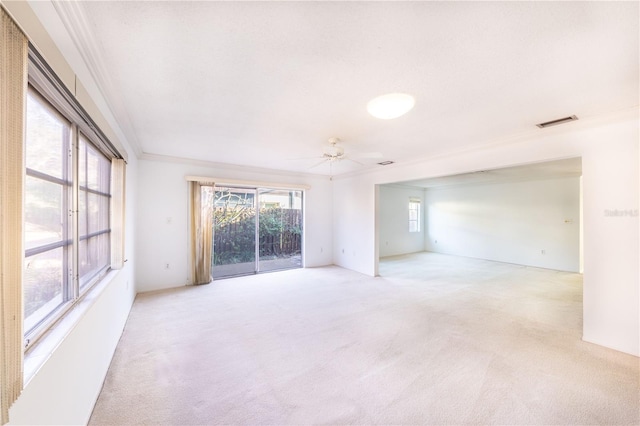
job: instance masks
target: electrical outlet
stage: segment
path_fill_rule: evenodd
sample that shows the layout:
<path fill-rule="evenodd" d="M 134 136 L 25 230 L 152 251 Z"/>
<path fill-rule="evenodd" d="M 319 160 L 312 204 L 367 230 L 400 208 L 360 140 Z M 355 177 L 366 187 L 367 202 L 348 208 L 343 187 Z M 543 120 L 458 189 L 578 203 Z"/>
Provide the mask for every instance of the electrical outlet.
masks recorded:
<path fill-rule="evenodd" d="M 165 269 L 170 269 L 170 265 L 167 261 L 167 263 L 165 263 Z"/>
<path fill-rule="evenodd" d="M 541 252 L 542 255 L 545 255 L 546 254 L 546 250 L 542 249 Z"/>

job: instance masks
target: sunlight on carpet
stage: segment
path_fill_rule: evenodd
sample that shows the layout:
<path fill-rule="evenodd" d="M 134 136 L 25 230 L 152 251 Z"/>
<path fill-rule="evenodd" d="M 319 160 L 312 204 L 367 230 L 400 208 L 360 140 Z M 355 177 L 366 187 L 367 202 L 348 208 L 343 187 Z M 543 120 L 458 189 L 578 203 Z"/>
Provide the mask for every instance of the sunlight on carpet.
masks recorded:
<path fill-rule="evenodd" d="M 382 277 L 374 278 L 336 267 L 301 269 L 215 281 L 211 284 L 138 295 L 89 424 L 568 424 L 639 424 L 639 359 L 582 341 L 582 275 L 429 253 L 384 259 L 380 268 Z"/>

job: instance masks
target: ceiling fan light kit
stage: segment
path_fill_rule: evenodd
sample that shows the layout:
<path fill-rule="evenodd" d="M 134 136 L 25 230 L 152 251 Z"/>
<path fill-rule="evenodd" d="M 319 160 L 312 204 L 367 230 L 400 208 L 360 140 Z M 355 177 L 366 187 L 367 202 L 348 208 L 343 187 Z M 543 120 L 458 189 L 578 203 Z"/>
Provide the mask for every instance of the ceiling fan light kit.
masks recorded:
<path fill-rule="evenodd" d="M 323 154 L 323 158 L 324 158 L 330 161 L 336 161 L 340 160 L 344 158 L 344 148 L 338 144 L 340 141 L 340 139 L 336 137 L 333 137 L 328 140 L 329 146 L 326 147 Z"/>
<path fill-rule="evenodd" d="M 415 106 L 415 100 L 413 96 L 403 93 L 390 93 L 372 99 L 367 105 L 367 111 L 374 117 L 387 120 L 399 117 L 410 111 Z"/>

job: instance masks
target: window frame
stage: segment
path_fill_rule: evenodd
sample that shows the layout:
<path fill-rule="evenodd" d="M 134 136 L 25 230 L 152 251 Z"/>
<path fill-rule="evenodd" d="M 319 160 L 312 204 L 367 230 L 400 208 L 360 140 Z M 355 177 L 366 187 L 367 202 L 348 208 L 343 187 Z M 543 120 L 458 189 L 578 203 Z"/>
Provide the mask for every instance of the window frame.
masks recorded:
<path fill-rule="evenodd" d="M 73 123 L 65 117 L 49 102 L 38 92 L 28 86 L 28 96 L 32 96 L 39 105 L 68 128 L 67 139 L 65 143 L 67 152 L 62 154 L 62 164 L 63 174 L 61 178 L 56 177 L 43 172 L 26 167 L 26 153 L 25 157 L 25 187 L 24 191 L 25 203 L 25 214 L 26 216 L 27 184 L 28 178 L 36 179 L 61 186 L 63 195 L 61 203 L 62 239 L 57 241 L 25 249 L 24 256 L 25 263 L 29 258 L 62 248 L 62 284 L 61 295 L 62 299 L 54 308 L 37 320 L 32 320 L 35 324 L 27 326 L 26 309 L 23 313 L 25 343 L 25 347 L 29 340 L 27 336 L 40 327 L 56 312 L 66 310 L 71 298 L 67 293 L 71 287 L 72 276 L 69 272 L 69 265 L 72 261 L 72 255 L 69 248 L 73 244 L 72 223 L 65 211 L 70 205 L 72 194 L 71 174 L 69 157 L 73 146 Z M 52 299 L 36 310 L 37 313 L 56 299 Z M 24 142 L 26 151 L 28 131 L 26 132 Z M 26 114 L 25 124 L 29 118 Z M 23 285 L 23 300 L 25 290 Z"/>
<path fill-rule="evenodd" d="M 67 185 L 69 196 L 61 210 L 69 215 L 65 221 L 71 228 L 70 232 L 64 236 L 63 241 L 53 243 L 63 247 L 70 252 L 67 266 L 63 260 L 61 290 L 62 302 L 27 329 L 25 312 L 22 319 L 24 323 L 23 334 L 25 353 L 56 324 L 66 316 L 111 270 L 111 247 L 113 238 L 111 226 L 112 192 L 111 184 L 113 159 L 123 159 L 118 151 L 78 102 L 75 96 L 69 91 L 31 43 L 29 43 L 28 80 L 28 93 L 55 116 L 69 124 L 69 152 L 64 161 L 70 162 L 68 175 L 60 180 L 46 174 L 24 168 L 25 177 L 34 177 L 43 181 Z M 100 167 L 105 167 L 106 175 L 99 175 L 98 181 L 105 179 L 108 192 L 91 190 L 87 185 L 82 189 L 79 179 L 80 143 L 86 143 L 85 156 L 90 148 L 100 155 L 98 162 L 106 160 L 108 164 L 102 163 Z M 87 230 L 86 235 L 80 235 L 79 222 L 79 196 L 84 189 L 88 193 L 98 192 L 100 206 L 106 206 L 107 210 L 99 220 L 100 226 L 97 232 L 91 233 Z M 86 250 L 90 249 L 88 242 L 91 238 L 98 238 L 108 233 L 107 253 L 102 252 L 96 270 L 90 270 L 89 277 L 83 282 L 84 277 L 80 275 L 80 265 L 81 241 L 87 241 Z M 23 259 L 56 249 L 42 245 L 25 250 Z M 26 153 L 27 142 L 27 133 L 25 132 L 24 146 Z M 28 126 L 28 118 L 25 114 L 25 121 Z M 106 228 L 102 227 L 106 219 Z M 25 184 L 25 198 L 27 189 Z"/>
<path fill-rule="evenodd" d="M 79 176 L 77 181 L 78 189 L 78 227 L 78 254 L 80 254 L 80 243 L 86 241 L 88 251 L 90 240 L 112 232 L 110 224 L 111 196 L 110 183 L 108 186 L 108 192 L 104 192 L 96 189 L 89 188 L 88 184 L 83 186 Z M 107 218 L 107 227 L 91 232 L 89 230 L 89 194 L 97 195 L 101 199 L 106 198 L 108 207 Z M 78 259 L 78 279 L 79 293 L 83 293 L 85 290 L 94 285 L 97 277 L 98 281 L 107 271 L 110 263 L 108 260 L 106 267 L 102 267 L 97 270 L 91 270 L 88 278 L 80 274 L 81 270 L 81 263 Z M 89 148 L 92 149 L 105 160 L 109 161 L 109 167 L 112 162 L 93 145 L 88 137 L 79 130 L 77 138 L 78 148 L 78 168 L 80 164 L 80 147 L 83 142 L 88 146 L 84 149 L 85 162 L 85 178 L 88 182 L 88 172 L 89 168 L 88 164 Z M 83 233 L 79 224 L 81 211 L 80 207 L 79 198 L 82 192 L 86 193 L 87 198 L 86 203 L 86 233 Z M 106 257 L 110 257 L 110 243 L 109 246 L 109 255 Z M 109 181 L 111 171 L 109 169 Z M 80 176 L 80 170 L 77 175 Z"/>
<path fill-rule="evenodd" d="M 421 233 L 421 207 L 422 201 L 417 198 L 410 198 L 408 206 L 408 225 L 409 233 Z M 415 218 L 416 219 L 412 218 L 412 214 L 415 210 Z"/>

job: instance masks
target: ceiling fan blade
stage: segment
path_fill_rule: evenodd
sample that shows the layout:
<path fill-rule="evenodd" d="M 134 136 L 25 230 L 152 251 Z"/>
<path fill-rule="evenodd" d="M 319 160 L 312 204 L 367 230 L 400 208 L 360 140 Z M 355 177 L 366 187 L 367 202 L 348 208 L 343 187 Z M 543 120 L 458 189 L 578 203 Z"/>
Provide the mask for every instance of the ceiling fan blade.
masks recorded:
<path fill-rule="evenodd" d="M 356 153 L 358 152 L 356 152 L 354 156 L 357 158 L 370 159 L 379 159 L 384 157 L 382 153 L 380 152 Z"/>
<path fill-rule="evenodd" d="M 314 160 L 323 158 L 325 157 L 319 156 L 314 156 L 312 157 L 305 157 L 291 158 L 287 158 L 288 161 L 307 160 L 311 160 L 312 159 Z"/>
<path fill-rule="evenodd" d="M 330 160 L 328 159 L 323 159 L 323 160 L 308 168 L 308 170 L 310 170 L 321 165 L 326 162 Z M 317 158 L 316 156 L 315 158 Z"/>
<path fill-rule="evenodd" d="M 365 166 L 364 165 L 363 163 L 353 159 L 354 158 L 343 158 L 349 161 L 351 161 L 360 165 L 361 165 Z"/>

